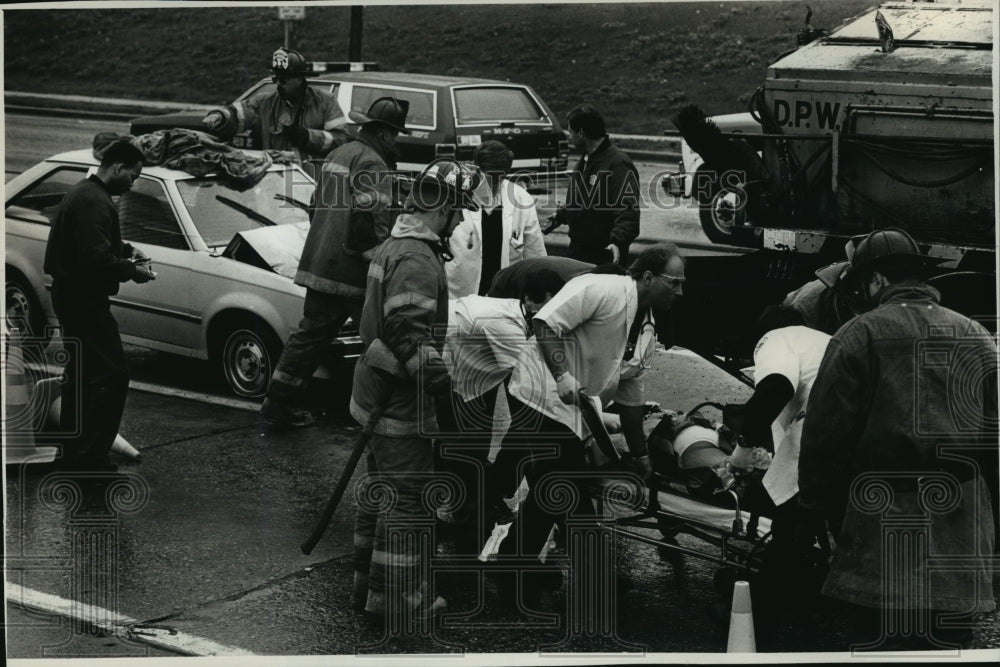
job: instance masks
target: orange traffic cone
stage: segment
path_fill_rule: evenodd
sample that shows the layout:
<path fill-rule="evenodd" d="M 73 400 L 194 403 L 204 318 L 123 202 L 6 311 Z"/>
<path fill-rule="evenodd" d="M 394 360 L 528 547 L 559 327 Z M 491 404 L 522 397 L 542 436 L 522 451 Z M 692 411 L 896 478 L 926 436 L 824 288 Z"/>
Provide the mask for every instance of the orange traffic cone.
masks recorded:
<path fill-rule="evenodd" d="M 749 585 L 748 581 L 736 581 L 734 587 L 729 633 L 728 637 L 727 652 L 732 653 L 756 653 L 754 626 Z"/>
<path fill-rule="evenodd" d="M 7 339 L 7 350 L 4 358 L 5 398 L 5 416 L 3 420 L 5 463 L 11 465 L 26 463 L 47 463 L 54 460 L 56 452 L 54 447 L 36 447 L 33 430 L 31 394 L 23 356 L 21 334 L 17 329 L 11 329 Z"/>

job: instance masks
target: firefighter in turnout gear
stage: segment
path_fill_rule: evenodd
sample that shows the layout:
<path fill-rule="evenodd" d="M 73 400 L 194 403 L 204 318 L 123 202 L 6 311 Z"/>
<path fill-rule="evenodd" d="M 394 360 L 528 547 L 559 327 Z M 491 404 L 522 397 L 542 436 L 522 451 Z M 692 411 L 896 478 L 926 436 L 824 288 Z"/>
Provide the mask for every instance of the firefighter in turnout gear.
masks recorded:
<path fill-rule="evenodd" d="M 444 265 L 449 235 L 461 218 L 461 209 L 475 209 L 483 202 L 480 174 L 444 158 L 429 165 L 417 178 L 388 239 L 377 249 L 368 270 L 365 300 L 359 330 L 365 350 L 355 368 L 350 409 L 351 415 L 364 425 L 376 415 L 367 457 L 367 477 L 359 487 L 354 540 L 354 605 L 378 623 L 390 616 L 406 619 L 404 624 L 431 617 L 446 607 L 445 599 L 434 595 L 423 575 L 428 555 L 419 550 L 430 542 L 417 533 L 429 530 L 435 516 L 423 501 L 425 488 L 433 479 L 432 436 L 437 432 L 434 397 L 449 395 L 452 381 L 440 355 L 448 316 L 448 290 Z M 378 504 L 388 492 L 394 500 L 387 506 Z"/>
<path fill-rule="evenodd" d="M 393 201 L 393 172 L 395 168 L 395 142 L 399 133 L 404 132 L 408 102 L 387 97 L 374 101 L 367 114 L 351 111 L 351 119 L 361 125 L 357 138 L 334 150 L 325 161 L 313 204 L 309 231 L 302 253 L 294 283 L 306 287 L 303 318 L 286 343 L 273 374 L 261 412 L 269 423 L 292 426 L 307 426 L 315 422 L 311 413 L 302 407 L 307 384 L 348 318 L 358 321 L 362 310 L 368 264 L 377 246 L 388 237 L 392 223 L 391 211 L 399 212 Z"/>
<path fill-rule="evenodd" d="M 289 151 L 294 153 L 298 162 L 313 176 L 312 161 L 320 161 L 332 150 L 348 141 L 347 120 L 333 95 L 308 84 L 306 78 L 309 72 L 308 62 L 297 51 L 280 48 L 272 54 L 272 80 L 276 85 L 276 90 L 270 94 L 246 98 L 208 112 L 202 122 L 208 130 L 225 139 L 230 139 L 237 133 L 251 131 L 260 143 L 251 146 L 255 149 Z"/>

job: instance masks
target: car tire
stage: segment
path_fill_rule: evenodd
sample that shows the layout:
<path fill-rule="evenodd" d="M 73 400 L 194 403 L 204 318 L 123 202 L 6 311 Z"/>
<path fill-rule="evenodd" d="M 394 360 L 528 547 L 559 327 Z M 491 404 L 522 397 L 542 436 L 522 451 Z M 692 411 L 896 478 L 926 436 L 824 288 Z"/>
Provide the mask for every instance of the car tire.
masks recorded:
<path fill-rule="evenodd" d="M 216 357 L 221 376 L 233 393 L 239 396 L 249 398 L 258 398 L 265 395 L 272 374 L 281 352 L 282 346 L 278 338 L 266 324 L 255 318 L 247 318 L 233 321 L 223 329 L 223 333 L 219 336 Z"/>
<path fill-rule="evenodd" d="M 39 301 L 29 282 L 21 273 L 7 265 L 5 271 L 6 325 L 9 332 L 14 326 L 30 337 L 37 337 L 42 336 L 45 330 L 45 318 Z"/>

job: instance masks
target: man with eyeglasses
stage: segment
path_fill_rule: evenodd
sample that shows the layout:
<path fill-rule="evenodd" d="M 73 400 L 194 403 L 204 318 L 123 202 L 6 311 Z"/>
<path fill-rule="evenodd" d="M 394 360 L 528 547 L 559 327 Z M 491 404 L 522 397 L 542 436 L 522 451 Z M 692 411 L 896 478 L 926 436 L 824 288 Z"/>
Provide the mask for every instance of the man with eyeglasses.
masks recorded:
<path fill-rule="evenodd" d="M 571 279 L 531 319 L 542 358 L 538 365 L 523 361 L 513 371 L 509 387 L 511 415 L 533 409 L 541 415 L 537 428 L 532 441 L 554 450 L 554 455 L 534 458 L 531 474 L 537 482 L 524 502 L 518 544 L 524 557 L 539 554 L 553 524 L 563 524 L 569 514 L 577 518 L 593 512 L 586 483 L 580 473 L 586 468 L 582 441 L 587 435 L 578 405 L 581 391 L 587 396 L 599 398 L 602 408 L 613 400 L 619 407 L 622 431 L 638 474 L 647 479 L 653 474 L 642 424 L 645 407 L 642 375 L 652 365 L 656 351 L 655 316 L 663 317 L 683 291 L 685 280 L 685 263 L 674 243 L 661 243 L 645 249 L 627 271 L 611 264 Z M 534 566 L 523 578 L 525 595 L 536 594 L 539 589 L 562 585 L 558 572 Z M 561 514 L 553 510 L 547 485 L 566 482 L 575 485 L 578 503 Z"/>
<path fill-rule="evenodd" d="M 312 175 L 313 171 L 310 161 L 320 161 L 333 149 L 347 142 L 350 138 L 346 128 L 347 121 L 333 94 L 307 84 L 308 64 L 298 51 L 280 48 L 272 54 L 272 80 L 276 85 L 275 91 L 267 95 L 255 96 L 209 111 L 202 121 L 206 128 L 220 137 L 229 140 L 237 133 L 249 130 L 259 139 L 258 149 L 289 151 L 294 153 L 298 162 Z"/>

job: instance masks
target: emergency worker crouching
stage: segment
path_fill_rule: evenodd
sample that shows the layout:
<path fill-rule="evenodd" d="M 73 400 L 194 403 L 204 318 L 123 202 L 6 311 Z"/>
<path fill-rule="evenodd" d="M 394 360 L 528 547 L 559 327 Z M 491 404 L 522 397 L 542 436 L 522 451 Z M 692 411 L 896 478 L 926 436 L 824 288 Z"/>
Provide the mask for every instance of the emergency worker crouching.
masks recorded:
<path fill-rule="evenodd" d="M 365 349 L 355 368 L 350 408 L 351 415 L 363 424 L 376 417 L 367 458 L 368 478 L 360 485 L 355 527 L 354 604 L 376 622 L 399 616 L 407 622 L 429 618 L 448 606 L 444 598 L 434 595 L 424 577 L 427 555 L 420 547 L 430 542 L 415 533 L 428 529 L 434 518 L 423 502 L 425 488 L 433 479 L 432 437 L 437 431 L 434 398 L 449 393 L 452 381 L 441 356 L 448 315 L 448 293 L 444 265 L 448 237 L 461 216 L 461 210 L 480 206 L 476 191 L 480 175 L 447 158 L 433 163 L 417 176 L 403 209 L 386 241 L 376 251 L 369 268 L 359 332 Z M 386 507 L 378 507 L 378 497 L 389 488 L 394 500 Z"/>

